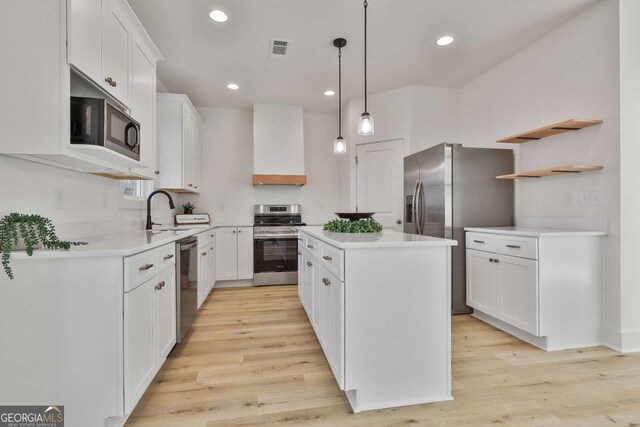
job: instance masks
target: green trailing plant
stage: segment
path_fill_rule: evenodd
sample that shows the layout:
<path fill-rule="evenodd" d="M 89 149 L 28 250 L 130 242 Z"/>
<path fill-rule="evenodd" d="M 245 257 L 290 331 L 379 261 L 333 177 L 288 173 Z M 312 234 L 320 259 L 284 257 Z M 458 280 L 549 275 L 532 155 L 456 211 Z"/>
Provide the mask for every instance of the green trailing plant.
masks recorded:
<path fill-rule="evenodd" d="M 24 242 L 28 256 L 32 256 L 34 249 L 40 242 L 45 249 L 57 249 L 68 250 L 71 246 L 86 245 L 86 242 L 77 242 L 63 241 L 58 238 L 55 232 L 55 228 L 50 219 L 37 215 L 32 215 L 15 213 L 11 213 L 0 220 L 0 242 L 1 262 L 5 273 L 10 279 L 14 278 L 12 270 L 9 264 L 11 251 L 14 245 L 18 245 L 19 239 L 22 238 Z"/>
<path fill-rule="evenodd" d="M 326 231 L 341 233 L 374 233 L 383 231 L 383 226 L 372 218 L 365 218 L 367 219 L 362 219 L 351 221 L 343 219 L 337 219 L 329 221 L 324 225 L 323 230 Z"/>
<path fill-rule="evenodd" d="M 195 210 L 195 205 L 188 201 L 187 203 L 182 205 L 183 211 L 184 209 L 184 214 L 193 214 L 194 208 Z"/>

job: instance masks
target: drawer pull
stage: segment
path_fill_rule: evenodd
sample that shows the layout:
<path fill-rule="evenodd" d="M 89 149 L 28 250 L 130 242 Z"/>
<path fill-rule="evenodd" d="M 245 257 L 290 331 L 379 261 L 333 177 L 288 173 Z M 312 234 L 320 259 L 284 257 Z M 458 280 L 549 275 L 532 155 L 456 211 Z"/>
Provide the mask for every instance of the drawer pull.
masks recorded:
<path fill-rule="evenodd" d="M 144 271 L 148 270 L 154 266 L 154 264 L 146 264 L 146 265 L 139 267 L 139 271 Z"/>
<path fill-rule="evenodd" d="M 492 264 L 495 260 L 494 258 L 489 258 L 489 260 Z"/>
<path fill-rule="evenodd" d="M 329 286 L 331 283 L 329 279 L 325 278 L 322 279 L 322 280 L 325 286 Z"/>
<path fill-rule="evenodd" d="M 297 253 L 299 257 L 300 255 L 301 257 L 302 253 L 298 251 Z"/>
<path fill-rule="evenodd" d="M 207 252 L 204 252 L 200 255 L 205 256 L 207 255 Z"/>
<path fill-rule="evenodd" d="M 312 262 L 308 261 L 307 262 L 307 266 L 311 267 L 313 265 Z"/>
<path fill-rule="evenodd" d="M 473 240 L 473 242 L 481 244 L 484 244 L 485 242 L 486 241 L 477 240 Z"/>
<path fill-rule="evenodd" d="M 501 261 L 498 259 L 494 259 L 494 263 L 498 263 Z"/>
<path fill-rule="evenodd" d="M 312 249 L 313 249 L 313 245 L 309 244 L 308 243 L 307 248 Z"/>
<path fill-rule="evenodd" d="M 507 244 L 506 247 L 516 249 L 520 249 L 521 247 L 522 246 L 516 245 L 511 245 Z"/>
<path fill-rule="evenodd" d="M 328 261 L 332 261 L 332 257 L 327 255 L 323 256 L 323 260 L 324 259 Z"/>
<path fill-rule="evenodd" d="M 174 256 L 175 255 L 171 254 L 166 256 L 162 259 L 167 260 L 172 259 Z"/>
<path fill-rule="evenodd" d="M 155 287 L 156 290 L 160 290 L 161 289 L 165 286 L 165 282 L 163 281 L 162 281 L 158 283 Z"/>

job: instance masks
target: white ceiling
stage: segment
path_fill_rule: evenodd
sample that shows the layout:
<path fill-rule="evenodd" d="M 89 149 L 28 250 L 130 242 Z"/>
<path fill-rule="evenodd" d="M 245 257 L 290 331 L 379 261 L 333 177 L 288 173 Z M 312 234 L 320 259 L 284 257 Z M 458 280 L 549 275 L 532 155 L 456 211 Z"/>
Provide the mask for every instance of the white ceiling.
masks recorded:
<path fill-rule="evenodd" d="M 345 37 L 349 43 L 343 50 L 343 97 L 347 99 L 363 95 L 363 9 L 361 0 L 129 0 L 133 8 L 166 59 L 158 65 L 158 76 L 170 91 L 188 94 L 196 106 L 249 108 L 253 103 L 279 103 L 303 105 L 306 111 L 335 111 L 338 97 L 327 97 L 322 94 L 327 89 L 337 90 L 337 50 L 331 45 L 334 38 Z M 369 53 L 368 60 L 369 92 L 374 93 L 409 85 L 461 87 L 594 4 L 599 0 L 369 0 Z M 288 55 L 283 58 L 270 59 L 270 38 L 282 38 L 291 41 Z M 211 9 L 222 9 L 228 13 L 229 21 L 223 24 L 214 23 L 207 15 Z M 435 39 L 442 34 L 453 34 L 457 40 L 447 48 L 435 46 Z M 228 82 L 237 82 L 241 88 L 235 92 L 225 88 Z"/>

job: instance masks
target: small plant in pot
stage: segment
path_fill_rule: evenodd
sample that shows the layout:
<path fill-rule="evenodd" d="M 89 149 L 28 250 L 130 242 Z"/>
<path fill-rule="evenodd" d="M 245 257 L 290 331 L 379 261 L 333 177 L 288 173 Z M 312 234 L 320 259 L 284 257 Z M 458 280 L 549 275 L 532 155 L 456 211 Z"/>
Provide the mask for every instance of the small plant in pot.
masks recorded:
<path fill-rule="evenodd" d="M 183 211 L 184 209 L 184 214 L 192 214 L 194 213 L 195 205 L 188 201 L 187 203 L 182 205 Z"/>
<path fill-rule="evenodd" d="M 33 250 L 39 248 L 68 250 L 71 246 L 86 245 L 86 242 L 77 242 L 63 241 L 58 238 L 56 234 L 55 229 L 50 219 L 37 215 L 32 215 L 15 213 L 11 213 L 0 220 L 0 242 L 1 262 L 5 273 L 10 279 L 14 278 L 12 270 L 9 264 L 10 260 L 10 254 L 12 250 L 19 250 L 24 248 L 29 256 L 33 256 Z"/>

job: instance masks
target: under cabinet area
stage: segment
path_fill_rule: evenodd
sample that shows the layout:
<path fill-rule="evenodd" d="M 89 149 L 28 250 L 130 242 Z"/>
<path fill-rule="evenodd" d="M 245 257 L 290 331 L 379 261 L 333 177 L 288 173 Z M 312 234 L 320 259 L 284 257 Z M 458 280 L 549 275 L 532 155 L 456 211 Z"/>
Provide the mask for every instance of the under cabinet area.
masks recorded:
<path fill-rule="evenodd" d="M 602 240 L 604 233 L 554 230 L 539 230 L 514 227 L 499 228 L 467 228 L 466 239 L 467 302 L 474 310 L 474 316 L 545 350 L 557 350 L 597 345 L 601 343 L 603 259 Z"/>
<path fill-rule="evenodd" d="M 157 153 L 156 187 L 177 192 L 201 193 L 202 185 L 202 160 L 201 119 L 194 106 L 186 95 L 176 94 L 158 93 L 157 98 Z"/>

